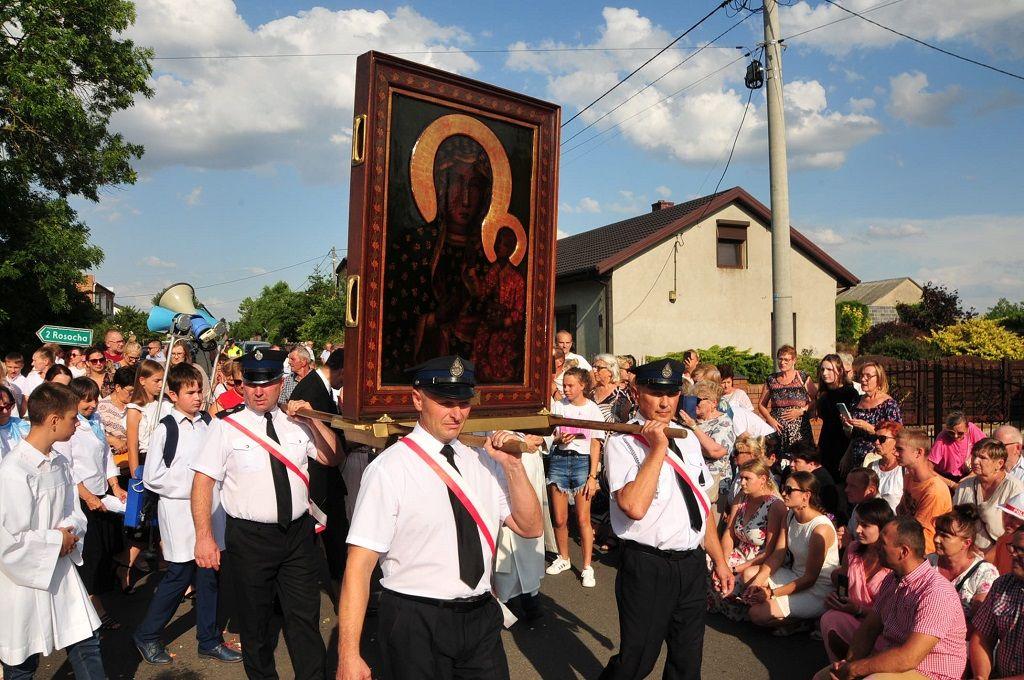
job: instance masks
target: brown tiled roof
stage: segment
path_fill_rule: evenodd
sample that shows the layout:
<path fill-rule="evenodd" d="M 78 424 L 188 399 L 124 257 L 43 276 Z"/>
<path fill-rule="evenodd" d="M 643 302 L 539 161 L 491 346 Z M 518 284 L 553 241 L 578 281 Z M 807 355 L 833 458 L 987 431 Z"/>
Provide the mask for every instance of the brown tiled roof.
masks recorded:
<path fill-rule="evenodd" d="M 709 215 L 734 202 L 741 204 L 766 225 L 771 223 L 770 210 L 742 188 L 736 187 L 728 190 L 699 198 L 667 208 L 654 211 L 558 240 L 557 245 L 557 278 L 605 274 L 634 256 L 699 222 L 705 215 Z M 838 286 L 845 288 L 858 284 L 860 280 L 797 230 L 791 227 L 791 244 L 835 278 Z"/>

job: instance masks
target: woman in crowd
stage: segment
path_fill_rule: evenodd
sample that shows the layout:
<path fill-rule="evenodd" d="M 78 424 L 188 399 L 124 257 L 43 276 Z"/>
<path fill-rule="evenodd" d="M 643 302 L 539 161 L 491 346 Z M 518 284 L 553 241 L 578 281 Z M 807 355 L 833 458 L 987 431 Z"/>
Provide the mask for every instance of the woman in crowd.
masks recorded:
<path fill-rule="evenodd" d="M 115 584 L 115 570 L 123 588 L 127 593 L 128 566 L 118 559 L 122 551 L 123 507 L 127 494 L 118 483 L 118 469 L 114 464 L 102 425 L 95 413 L 100 397 L 99 386 L 89 377 L 85 376 L 73 379 L 69 386 L 79 399 L 78 426 L 69 441 L 56 443 L 52 449 L 72 462 L 72 481 L 77 484 L 80 503 L 88 523 L 82 551 L 82 565 L 78 567 L 79 573 L 101 620 L 103 630 L 116 630 L 121 626 L 105 609 L 99 596 L 109 590 Z"/>
<path fill-rule="evenodd" d="M 717 366 L 720 377 L 723 398 L 733 407 L 738 406 L 750 411 L 754 411 L 754 407 L 747 393 L 743 390 L 735 387 L 734 382 L 735 376 L 733 367 L 729 364 L 721 364 Z"/>
<path fill-rule="evenodd" d="M 734 443 L 731 465 L 731 483 L 727 500 L 730 506 L 743 501 L 743 494 L 739 472 L 743 465 L 754 460 L 761 460 L 770 471 L 771 465 L 765 456 L 765 441 L 763 437 L 756 436 L 750 433 L 744 433 L 737 436 Z M 779 479 L 772 473 L 772 482 L 777 496 L 779 485 Z"/>
<path fill-rule="evenodd" d="M 13 391 L 6 385 L 0 385 L 0 460 L 4 457 L 28 434 L 30 427 L 29 421 L 21 419 L 17 414 L 18 410 L 18 402 Z"/>
<path fill-rule="evenodd" d="M 903 468 L 899 466 L 899 462 L 896 453 L 895 439 L 903 427 L 900 423 L 886 420 L 876 424 L 876 429 L 874 448 L 880 459 L 872 462 L 869 467 L 875 472 L 879 480 L 878 489 L 878 495 L 886 500 L 894 512 L 902 499 L 904 486 Z"/>
<path fill-rule="evenodd" d="M 617 360 L 614 355 L 606 354 L 595 355 L 592 365 L 594 382 L 594 387 L 589 398 L 597 404 L 606 422 L 614 422 L 621 423 L 629 420 L 630 404 L 628 397 L 619 387 L 620 378 Z"/>
<path fill-rule="evenodd" d="M 730 459 L 735 442 L 735 435 L 730 418 L 718 409 L 721 392 L 718 383 L 704 379 L 695 382 L 691 390 L 698 400 L 696 407 L 696 420 L 680 408 L 679 416 L 684 424 L 692 430 L 700 443 L 703 455 L 713 478 L 708 494 L 712 503 L 717 505 L 720 495 L 720 486 L 724 484 L 727 488 L 731 483 Z M 717 508 L 716 518 L 728 508 Z"/>
<path fill-rule="evenodd" d="M 133 478 L 138 478 L 137 469 L 144 461 L 151 433 L 161 418 L 172 410 L 170 403 L 166 398 L 157 416 L 155 406 L 151 406 L 160 395 L 164 369 L 159 363 L 151 360 L 143 360 L 140 364 L 133 386 L 131 400 L 126 405 L 126 430 L 128 449 L 128 462 L 130 474 Z"/>
<path fill-rule="evenodd" d="M 853 428 L 849 447 L 840 464 L 840 472 L 843 476 L 850 469 L 863 466 L 865 457 L 874 450 L 876 425 L 883 421 L 890 421 L 902 424 L 903 420 L 901 411 L 895 399 L 888 394 L 889 384 L 884 368 L 875 361 L 867 361 L 859 366 L 858 379 L 864 393 L 856 405 L 851 409 L 851 418 L 844 420 L 845 424 Z"/>
<path fill-rule="evenodd" d="M 100 391 L 101 397 L 108 396 L 111 390 L 110 379 L 110 374 L 108 371 L 107 360 L 103 350 L 98 347 L 91 347 L 86 350 L 86 364 L 88 372 L 86 376 L 95 382 Z"/>
<path fill-rule="evenodd" d="M 832 580 L 837 585 L 845 579 L 845 596 L 838 591 L 829 594 L 825 601 L 826 611 L 820 619 L 820 633 L 831 663 L 845 658 L 854 634 L 864 618 L 869 612 L 883 580 L 891 571 L 880 564 L 879 539 L 883 527 L 896 516 L 894 511 L 883 498 L 872 498 L 858 505 L 855 538 L 847 548 L 844 557 L 844 566 L 833 571 Z"/>
<path fill-rule="evenodd" d="M 1024 482 L 1006 472 L 1007 450 L 1003 443 L 993 438 L 985 438 L 975 444 L 971 453 L 971 467 L 973 475 L 964 479 L 958 486 L 953 494 L 953 504 L 973 503 L 978 507 L 980 514 L 980 521 L 974 546 L 981 552 L 987 551 L 1004 533 L 1003 514 L 999 507 L 1024 490 Z"/>
<path fill-rule="evenodd" d="M 213 388 L 212 397 L 214 400 L 222 394 L 230 389 L 231 374 L 225 372 L 225 368 L 231 360 L 223 351 L 219 356 L 217 362 L 217 369 L 215 379 L 215 384 Z"/>
<path fill-rule="evenodd" d="M 100 400 L 97 411 L 103 425 L 115 462 L 121 468 L 127 471 L 128 465 L 127 404 L 131 401 L 137 369 L 133 367 L 122 366 L 114 372 L 111 383 L 112 390 L 110 395 Z"/>
<path fill-rule="evenodd" d="M 553 524 L 559 554 L 545 572 L 554 575 L 570 569 L 568 546 L 568 497 L 573 495 L 579 531 L 583 565 L 580 573 L 583 587 L 594 587 L 596 583 L 591 563 L 594 539 L 594 533 L 590 517 L 590 503 L 598 488 L 598 472 L 602 442 L 605 436 L 604 431 L 567 427 L 559 427 L 554 432 L 554 446 L 549 458 L 549 467 L 547 475 Z M 569 368 L 563 376 L 564 398 L 553 403 L 553 415 L 577 419 L 602 421 L 604 417 L 597 405 L 585 396 L 589 383 L 590 372 L 580 368 Z"/>
<path fill-rule="evenodd" d="M 63 385 L 69 385 L 74 376 L 71 370 L 62 364 L 55 364 L 46 371 L 44 378 L 45 382 L 51 382 Z"/>
<path fill-rule="evenodd" d="M 74 377 L 79 377 L 87 375 L 88 371 L 84 349 L 77 347 L 72 347 L 68 353 L 66 364 L 71 371 Z"/>
<path fill-rule="evenodd" d="M 818 396 L 816 406 L 817 415 L 822 421 L 818 442 L 818 449 L 823 465 L 835 479 L 839 479 L 839 464 L 849 445 L 850 438 L 846 430 L 846 426 L 842 419 L 839 405 L 843 404 L 847 409 L 852 409 L 859 400 L 859 395 L 846 374 L 841 358 L 836 354 L 827 354 L 820 362 L 818 368 Z"/>
<path fill-rule="evenodd" d="M 749 568 L 743 575 L 744 581 L 750 584 L 742 597 L 751 605 L 750 612 L 751 621 L 758 625 L 777 628 L 776 635 L 788 635 L 808 628 L 808 620 L 818 618 L 825 610 L 825 599 L 832 589 L 831 574 L 839 564 L 838 540 L 833 523 L 821 511 L 818 499 L 818 481 L 811 472 L 799 471 L 789 476 L 781 490 L 783 501 L 790 512 L 771 554 L 761 565 Z M 784 567 L 788 553 L 793 557 L 792 568 Z"/>
<path fill-rule="evenodd" d="M 995 566 L 985 560 L 978 550 L 976 541 L 981 523 L 981 519 L 977 506 L 970 503 L 954 505 L 953 510 L 936 518 L 935 549 L 936 567 L 942 575 L 954 584 L 964 609 L 964 614 L 969 624 L 978 606 L 986 597 L 994 581 L 999 575 Z"/>
<path fill-rule="evenodd" d="M 780 450 L 782 457 L 788 459 L 790 454 L 801 441 L 814 442 L 808 413 L 816 396 L 816 388 L 806 373 L 796 370 L 796 349 L 789 345 L 783 345 L 777 352 L 779 371 L 770 375 L 758 406 L 759 413 L 780 435 Z"/>
<path fill-rule="evenodd" d="M 209 410 L 210 415 L 214 415 L 220 411 L 234 408 L 244 401 L 242 394 L 243 383 L 241 365 L 238 361 L 229 359 L 220 367 L 224 377 L 226 390 L 217 397 Z"/>
<path fill-rule="evenodd" d="M 621 355 L 616 358 L 617 364 L 619 368 L 619 388 L 625 395 L 629 401 L 629 418 L 631 419 L 637 412 L 638 397 L 635 384 L 635 374 L 632 372 L 636 365 L 636 359 L 631 355 Z"/>
<path fill-rule="evenodd" d="M 564 374 L 571 367 L 566 360 L 564 351 L 558 348 L 553 348 L 553 360 L 552 377 L 550 390 L 552 403 L 556 402 L 562 399 L 564 395 L 562 391 Z"/>
<path fill-rule="evenodd" d="M 741 464 L 738 476 L 743 498 L 732 506 L 721 537 L 723 551 L 733 572 L 737 575 L 736 592 L 743 592 L 742 575 L 749 569 L 763 563 L 781 531 L 786 512 L 785 507 L 778 496 L 771 470 L 762 459 L 756 458 Z M 713 587 L 709 592 L 709 611 L 719 611 L 732 620 L 746 619 L 746 609 L 741 602 L 721 597 Z"/>
<path fill-rule="evenodd" d="M 955 490 L 959 482 L 971 473 L 971 455 L 974 445 L 986 436 L 978 426 L 968 420 L 962 411 L 952 411 L 946 417 L 943 428 L 937 437 L 928 456 L 935 470 L 942 476 L 943 480 L 951 490 Z"/>
<path fill-rule="evenodd" d="M 123 351 L 122 362 L 120 366 L 135 369 L 142 356 L 142 347 L 140 343 L 133 341 L 126 343 Z"/>

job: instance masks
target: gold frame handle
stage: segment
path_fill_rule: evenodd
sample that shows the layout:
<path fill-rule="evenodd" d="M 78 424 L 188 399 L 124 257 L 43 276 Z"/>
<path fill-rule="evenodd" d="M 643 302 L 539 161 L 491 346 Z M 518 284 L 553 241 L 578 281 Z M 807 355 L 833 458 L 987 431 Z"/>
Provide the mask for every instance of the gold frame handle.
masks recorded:
<path fill-rule="evenodd" d="M 359 326 L 359 315 L 360 275 L 350 275 L 347 277 L 346 290 L 345 325 L 349 328 L 353 328 Z"/>
<path fill-rule="evenodd" d="M 352 166 L 361 165 L 365 161 L 366 143 L 366 124 L 367 118 L 366 114 L 361 114 L 354 117 L 352 135 Z"/>

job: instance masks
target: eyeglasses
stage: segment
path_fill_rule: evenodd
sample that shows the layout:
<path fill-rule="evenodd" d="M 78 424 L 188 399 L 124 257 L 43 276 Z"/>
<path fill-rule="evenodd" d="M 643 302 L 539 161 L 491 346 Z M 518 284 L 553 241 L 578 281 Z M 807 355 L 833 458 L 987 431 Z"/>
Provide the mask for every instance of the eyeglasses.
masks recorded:
<path fill-rule="evenodd" d="M 12 403 L 0 403 L 0 411 L 13 409 L 14 405 L 13 403 Z"/>
<path fill-rule="evenodd" d="M 806 491 L 798 487 L 786 486 L 782 487 L 780 491 L 781 495 L 786 496 L 790 495 L 791 493 L 800 492 Z"/>
<path fill-rule="evenodd" d="M 895 440 L 895 437 L 879 434 L 869 435 L 868 438 L 869 440 L 874 442 L 883 443 L 887 440 Z"/>
<path fill-rule="evenodd" d="M 878 378 L 878 374 L 864 374 L 862 373 L 860 377 L 861 380 L 864 381 Z"/>
<path fill-rule="evenodd" d="M 88 359 L 87 362 L 93 364 L 101 364 L 105 363 L 106 360 L 103 358 L 100 358 L 96 359 Z"/>
<path fill-rule="evenodd" d="M 141 355 L 125 355 L 124 359 L 139 360 L 141 357 Z"/>

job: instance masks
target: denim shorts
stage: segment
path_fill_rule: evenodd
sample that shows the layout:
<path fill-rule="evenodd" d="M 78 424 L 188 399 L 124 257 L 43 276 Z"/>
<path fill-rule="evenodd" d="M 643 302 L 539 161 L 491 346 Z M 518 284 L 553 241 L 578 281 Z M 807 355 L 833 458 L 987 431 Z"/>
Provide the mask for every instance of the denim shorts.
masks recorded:
<path fill-rule="evenodd" d="M 556 449 L 550 454 L 547 476 L 547 483 L 555 485 L 558 490 L 571 495 L 575 495 L 583 490 L 590 472 L 590 456 L 570 451 Z"/>

